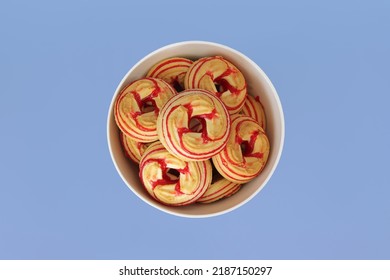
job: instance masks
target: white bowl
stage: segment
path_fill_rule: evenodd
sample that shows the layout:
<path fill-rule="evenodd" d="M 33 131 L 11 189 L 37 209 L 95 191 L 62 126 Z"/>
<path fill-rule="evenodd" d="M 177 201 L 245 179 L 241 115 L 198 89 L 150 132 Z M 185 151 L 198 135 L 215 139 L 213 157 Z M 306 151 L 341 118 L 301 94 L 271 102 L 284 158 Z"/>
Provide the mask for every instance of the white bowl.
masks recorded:
<path fill-rule="evenodd" d="M 243 54 L 229 47 L 219 44 L 201 41 L 186 41 L 165 46 L 147 55 L 131 68 L 119 84 L 113 96 L 109 110 L 107 124 L 108 145 L 114 165 L 125 183 L 137 196 L 150 205 L 160 210 L 174 215 L 186 217 L 210 217 L 229 212 L 245 204 L 261 191 L 272 175 L 279 161 L 283 148 L 285 128 L 283 110 L 277 92 L 269 79 L 259 66 Z M 139 170 L 137 165 L 126 158 L 122 150 L 119 135 L 119 130 L 114 120 L 113 107 L 116 97 L 123 88 L 134 80 L 144 77 L 150 68 L 156 63 L 167 58 L 177 56 L 193 59 L 217 55 L 222 56 L 238 67 L 246 78 L 248 93 L 254 96 L 258 95 L 265 109 L 267 124 L 266 132 L 269 138 L 271 148 L 268 162 L 259 176 L 243 186 L 239 192 L 228 198 L 209 204 L 193 204 L 186 206 L 176 207 L 163 205 L 156 201 L 146 192 L 139 179 L 138 174 Z"/>

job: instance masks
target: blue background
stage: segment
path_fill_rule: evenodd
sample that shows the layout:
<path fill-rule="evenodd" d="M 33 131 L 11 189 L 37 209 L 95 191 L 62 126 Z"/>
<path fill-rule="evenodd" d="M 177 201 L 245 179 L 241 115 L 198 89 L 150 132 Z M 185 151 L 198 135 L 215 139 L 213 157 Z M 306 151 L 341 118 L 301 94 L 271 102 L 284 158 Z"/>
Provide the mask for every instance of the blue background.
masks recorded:
<path fill-rule="evenodd" d="M 105 1 L 1 1 L 0 9 L 0 259 L 390 259 L 390 115 L 389 111 L 390 95 L 390 6 L 388 1 L 277 1 L 198 1 L 194 2 L 178 1 Z M 106 138 L 106 121 L 109 104 L 117 85 L 125 74 L 137 61 L 150 52 L 164 45 L 185 40 L 206 40 L 221 43 L 237 49 L 253 59 L 269 76 L 279 93 L 285 114 L 286 126 L 285 148 L 279 166 L 264 190 L 248 204 L 228 214 L 208 219 L 189 219 L 172 216 L 146 205 L 127 188 L 118 175 L 110 158 Z"/>

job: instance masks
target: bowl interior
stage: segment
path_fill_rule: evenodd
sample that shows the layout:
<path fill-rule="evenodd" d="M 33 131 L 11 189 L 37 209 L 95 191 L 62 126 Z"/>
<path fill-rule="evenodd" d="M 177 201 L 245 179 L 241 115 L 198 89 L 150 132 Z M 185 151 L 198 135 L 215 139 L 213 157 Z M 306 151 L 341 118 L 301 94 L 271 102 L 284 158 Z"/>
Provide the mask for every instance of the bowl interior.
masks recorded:
<path fill-rule="evenodd" d="M 279 160 L 283 146 L 284 136 L 284 122 L 282 108 L 277 93 L 269 79 L 261 69 L 252 61 L 242 54 L 228 47 L 214 43 L 194 41 L 196 42 L 184 42 L 171 45 L 162 48 L 152 53 L 145 57 L 140 61 L 128 72 L 119 85 L 113 97 L 109 111 L 107 127 L 109 147 L 113 161 L 120 175 L 129 188 L 138 196 L 149 204 L 163 211 L 180 216 L 193 217 L 205 217 L 225 213 L 238 207 L 248 201 L 262 189 L 271 176 Z M 201 57 L 210 56 L 219 55 L 224 57 L 238 67 L 243 74 L 246 80 L 248 89 L 248 93 L 254 96 L 259 96 L 265 110 L 267 121 L 267 126 L 266 131 L 269 138 L 271 148 L 268 161 L 264 169 L 260 175 L 250 182 L 244 185 L 241 190 L 231 197 L 209 204 L 200 204 L 196 203 L 188 206 L 174 207 L 166 206 L 159 203 L 150 197 L 140 182 L 138 175 L 139 170 L 138 165 L 129 161 L 125 156 L 122 149 L 119 138 L 119 130 L 116 125 L 113 112 L 113 104 L 117 95 L 126 85 L 135 80 L 144 77 L 150 68 L 156 63 L 164 59 L 175 56 L 187 57 L 194 60 Z"/>

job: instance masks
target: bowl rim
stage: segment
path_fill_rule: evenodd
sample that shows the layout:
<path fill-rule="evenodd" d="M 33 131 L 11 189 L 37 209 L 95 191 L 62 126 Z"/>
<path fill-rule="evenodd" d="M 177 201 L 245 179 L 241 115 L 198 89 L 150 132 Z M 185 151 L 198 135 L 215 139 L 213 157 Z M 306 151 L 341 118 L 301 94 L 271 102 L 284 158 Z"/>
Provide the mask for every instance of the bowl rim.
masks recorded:
<path fill-rule="evenodd" d="M 279 163 L 284 146 L 285 134 L 285 122 L 283 108 L 278 94 L 272 82 L 263 70 L 251 59 L 242 53 L 228 46 L 218 43 L 208 41 L 196 40 L 189 40 L 169 44 L 159 48 L 147 54 L 131 67 L 123 77 L 117 86 L 112 97 L 108 111 L 106 127 L 107 133 L 107 142 L 111 158 L 117 172 L 125 184 L 136 196 L 149 205 L 163 212 L 176 216 L 188 218 L 207 218 L 222 215 L 232 211 L 242 206 L 251 200 L 265 187 L 275 171 Z M 110 121 L 113 110 L 114 103 L 119 92 L 128 76 L 140 65 L 153 56 L 162 51 L 178 46 L 182 46 L 184 45 L 201 45 L 214 46 L 219 48 L 223 48 L 243 59 L 250 64 L 263 76 L 275 99 L 278 109 L 280 120 L 280 138 L 278 139 L 280 147 L 276 156 L 275 161 L 271 169 L 261 186 L 256 189 L 248 198 L 233 206 L 224 210 L 208 214 L 201 214 L 193 215 L 181 213 L 178 213 L 172 210 L 160 207 L 148 201 L 136 192 L 132 186 L 128 183 L 120 170 L 118 165 L 115 160 L 113 152 L 111 148 L 112 144 L 110 138 Z"/>

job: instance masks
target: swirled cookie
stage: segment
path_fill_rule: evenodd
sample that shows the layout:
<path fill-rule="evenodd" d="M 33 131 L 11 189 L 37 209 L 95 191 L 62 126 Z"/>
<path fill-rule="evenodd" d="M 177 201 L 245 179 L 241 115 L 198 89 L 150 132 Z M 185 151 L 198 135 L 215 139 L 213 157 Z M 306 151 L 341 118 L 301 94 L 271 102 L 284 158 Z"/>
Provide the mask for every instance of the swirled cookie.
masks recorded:
<path fill-rule="evenodd" d="M 241 183 L 245 183 L 256 177 L 264 167 L 267 161 L 270 149 L 270 145 L 267 137 L 264 131 L 258 123 L 252 118 L 240 115 L 236 115 L 232 118 L 231 131 L 228 142 L 224 149 L 218 154 L 212 158 L 215 167 L 221 175 L 232 182 Z"/>
<path fill-rule="evenodd" d="M 207 91 L 196 89 L 184 91 L 168 100 L 168 101 L 161 110 L 157 120 L 157 130 L 159 139 L 169 152 L 181 159 L 189 161 L 199 161 L 208 159 L 221 151 L 226 144 L 230 131 L 230 117 L 225 107 L 218 97 Z M 191 125 L 193 118 L 199 122 L 201 127 L 197 124 L 193 130 Z"/>
<path fill-rule="evenodd" d="M 159 62 L 152 67 L 149 71 L 146 76 L 148 77 L 159 78 L 165 81 L 175 88 L 178 92 L 184 90 L 184 79 L 187 72 L 191 65 L 192 65 L 193 61 L 185 58 L 179 57 L 172 57 Z"/>
<path fill-rule="evenodd" d="M 174 206 L 180 206 L 192 203 L 199 199 L 211 184 L 212 176 L 212 168 L 210 160 L 205 161 L 187 162 L 176 157 L 167 151 L 163 145 L 159 142 L 155 142 L 148 147 L 141 159 L 139 175 L 142 183 L 151 196 L 158 201 L 164 204 Z"/>
<path fill-rule="evenodd" d="M 204 57 L 194 62 L 188 71 L 184 80 L 185 89 L 204 89 L 210 91 L 220 98 L 231 115 L 239 112 L 244 104 L 246 98 L 247 92 L 246 82 L 244 77 L 237 67 L 219 55 L 212 57 Z"/>
<path fill-rule="evenodd" d="M 165 104 L 168 99 L 176 94 L 176 91 L 167 83 L 162 80 L 153 78 L 143 78 L 133 82 L 121 91 L 116 100 L 114 107 L 114 112 L 115 120 L 120 130 L 129 137 L 134 140 L 140 142 L 153 142 L 158 140 L 156 125 L 157 116 L 158 116 L 160 108 Z"/>
<path fill-rule="evenodd" d="M 209 188 L 206 191 L 197 201 L 197 202 L 204 203 L 209 203 L 214 202 L 223 198 L 231 196 L 239 190 L 241 186 L 239 183 L 235 183 L 228 180 L 224 178 L 221 178 L 215 182 L 213 182 Z"/>
<path fill-rule="evenodd" d="M 254 97 L 248 94 L 242 109 L 241 114 L 254 118 L 265 131 L 266 128 L 266 118 L 263 105 L 262 104 L 258 96 Z"/>
<path fill-rule="evenodd" d="M 136 141 L 130 138 L 123 133 L 121 131 L 121 143 L 124 150 L 126 156 L 136 163 L 140 164 L 139 163 L 142 156 L 145 151 L 150 144 L 151 143 L 144 143 Z"/>

